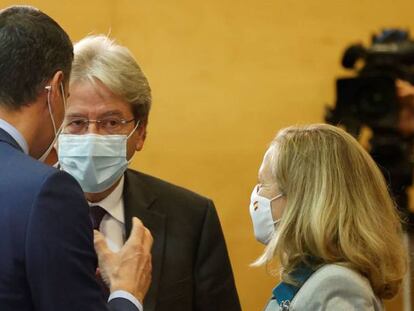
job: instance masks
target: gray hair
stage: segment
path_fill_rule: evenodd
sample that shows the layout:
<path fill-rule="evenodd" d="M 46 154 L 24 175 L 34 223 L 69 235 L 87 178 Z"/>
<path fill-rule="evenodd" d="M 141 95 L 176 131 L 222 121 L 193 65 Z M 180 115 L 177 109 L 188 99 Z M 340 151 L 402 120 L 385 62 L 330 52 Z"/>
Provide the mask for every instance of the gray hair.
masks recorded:
<path fill-rule="evenodd" d="M 102 35 L 86 36 L 74 45 L 74 58 L 70 82 L 72 84 L 81 81 L 88 81 L 94 85 L 97 79 L 102 82 L 109 90 L 126 101 L 131 104 L 132 110 L 135 118 L 145 122 L 147 121 L 151 105 L 151 90 L 147 79 L 129 49 L 116 43 L 106 36 Z"/>

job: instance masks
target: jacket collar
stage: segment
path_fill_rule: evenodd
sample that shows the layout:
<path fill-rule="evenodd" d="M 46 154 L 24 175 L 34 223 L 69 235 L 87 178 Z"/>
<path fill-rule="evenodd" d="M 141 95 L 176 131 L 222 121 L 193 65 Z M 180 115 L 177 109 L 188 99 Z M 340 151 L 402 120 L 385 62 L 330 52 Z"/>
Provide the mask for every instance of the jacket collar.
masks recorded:
<path fill-rule="evenodd" d="M 290 303 L 303 285 L 310 277 L 315 271 L 315 268 L 311 267 L 311 266 L 304 263 L 300 263 L 294 271 L 290 273 L 290 277 L 296 282 L 296 284 L 292 284 L 281 281 L 272 291 L 273 295 L 272 299 L 276 299 L 279 305 L 281 310 L 289 310 Z"/>
<path fill-rule="evenodd" d="M 125 181 L 124 185 L 123 194 L 124 204 L 126 208 L 125 215 L 125 224 L 126 234 L 128 238 L 132 228 L 132 218 L 133 216 L 137 217 L 141 219 L 153 214 L 151 211 L 148 211 L 153 203 L 156 199 L 156 196 L 152 189 L 148 185 L 144 183 L 142 179 L 131 171 L 127 170 L 125 174 Z"/>
<path fill-rule="evenodd" d="M 149 187 L 139 175 L 128 169 L 125 174 L 125 181 L 123 195 L 124 203 L 126 236 L 129 237 L 132 225 L 132 217 L 138 217 L 149 230 L 153 237 L 154 241 L 152 249 L 152 283 L 144 301 L 145 307 L 149 310 L 155 310 L 159 287 L 164 256 L 166 229 L 166 215 L 155 210 L 154 206 L 157 199 L 157 195 L 151 187 Z"/>
<path fill-rule="evenodd" d="M 23 152 L 23 150 L 19 145 L 12 137 L 11 135 L 6 132 L 6 131 L 1 128 L 0 129 L 0 142 L 4 142 L 10 145 L 16 149 Z"/>

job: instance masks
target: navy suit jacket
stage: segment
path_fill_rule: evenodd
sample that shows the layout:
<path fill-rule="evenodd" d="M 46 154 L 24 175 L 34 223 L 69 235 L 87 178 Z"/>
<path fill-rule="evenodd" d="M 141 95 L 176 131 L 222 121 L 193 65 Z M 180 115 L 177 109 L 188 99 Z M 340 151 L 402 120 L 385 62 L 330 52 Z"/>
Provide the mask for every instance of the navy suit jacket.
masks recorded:
<path fill-rule="evenodd" d="M 18 145 L 9 134 L 0 129 L 0 294 L 0 311 L 84 311 L 113 310 L 137 311 L 136 307 L 126 299 L 117 298 L 107 304 L 102 297 L 100 288 L 95 278 L 97 260 L 93 245 L 93 235 L 88 213 L 88 207 L 81 188 L 71 176 L 46 165 L 24 154 Z"/>

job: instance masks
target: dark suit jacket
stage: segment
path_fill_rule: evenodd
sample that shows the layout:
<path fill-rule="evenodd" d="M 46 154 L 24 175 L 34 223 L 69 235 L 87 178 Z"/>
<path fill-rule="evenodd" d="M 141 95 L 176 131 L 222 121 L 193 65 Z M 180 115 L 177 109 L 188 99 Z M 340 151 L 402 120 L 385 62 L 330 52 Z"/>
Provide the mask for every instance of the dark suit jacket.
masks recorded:
<path fill-rule="evenodd" d="M 99 286 L 95 279 L 96 257 L 93 247 L 92 229 L 88 214 L 88 207 L 81 189 L 75 180 L 67 174 L 45 165 L 24 154 L 16 142 L 4 131 L 0 128 L 0 291 L 0 311 L 76 311 L 121 310 L 136 311 L 136 307 L 130 302 L 124 299 L 115 299 L 108 304 L 103 300 Z"/>
<path fill-rule="evenodd" d="M 123 196 L 125 209 L 126 229 L 127 236 L 131 229 L 131 218 L 136 215 L 151 232 L 154 238 L 152 253 L 153 274 L 151 287 L 144 301 L 144 311 L 237 311 L 241 310 L 225 242 L 219 220 L 213 202 L 194 193 L 161 180 L 132 170 L 127 170 L 125 177 L 125 183 Z"/>

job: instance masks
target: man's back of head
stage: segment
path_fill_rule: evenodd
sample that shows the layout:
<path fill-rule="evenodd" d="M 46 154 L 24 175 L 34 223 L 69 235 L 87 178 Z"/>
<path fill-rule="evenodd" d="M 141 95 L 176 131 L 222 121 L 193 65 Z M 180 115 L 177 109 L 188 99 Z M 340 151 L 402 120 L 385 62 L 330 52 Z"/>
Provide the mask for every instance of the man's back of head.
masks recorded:
<path fill-rule="evenodd" d="M 66 32 L 51 18 L 39 10 L 29 6 L 13 6 L 0 11 L 0 108 L 7 108 L 11 110 L 18 110 L 34 101 L 56 72 L 60 70 L 64 73 L 64 82 L 68 81 L 70 75 L 71 65 L 73 58 L 73 46 Z"/>

